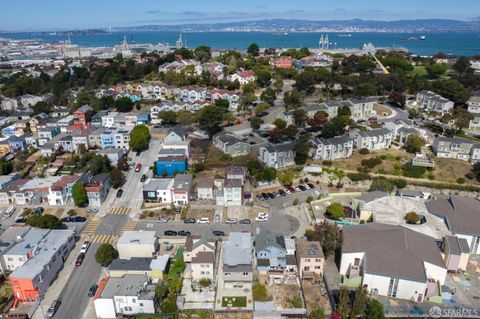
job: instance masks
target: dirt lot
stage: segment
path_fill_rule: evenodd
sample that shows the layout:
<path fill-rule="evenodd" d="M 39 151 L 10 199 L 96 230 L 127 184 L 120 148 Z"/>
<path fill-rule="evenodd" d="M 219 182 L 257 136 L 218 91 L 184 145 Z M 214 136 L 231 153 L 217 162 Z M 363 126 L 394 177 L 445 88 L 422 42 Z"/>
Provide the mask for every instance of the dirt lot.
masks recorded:
<path fill-rule="evenodd" d="M 252 319 L 253 317 L 253 313 L 232 313 L 228 314 L 224 313 L 223 314 L 215 313 L 215 319 Z"/>
<path fill-rule="evenodd" d="M 145 220 L 156 220 L 161 217 L 173 219 L 175 218 L 175 212 L 170 208 L 169 208 L 164 207 L 160 209 L 158 208 L 153 208 L 149 210 L 144 210 L 140 215 L 140 219 Z"/>
<path fill-rule="evenodd" d="M 373 107 L 374 110 L 378 116 L 388 116 L 392 114 L 391 110 L 388 108 L 380 104 L 376 103 Z"/>
<path fill-rule="evenodd" d="M 214 219 L 214 217 L 215 209 L 211 208 L 204 208 L 194 207 L 190 207 L 189 211 L 188 209 L 187 217 L 198 219 L 204 217 L 210 218 L 209 219 L 211 223 Z"/>
<path fill-rule="evenodd" d="M 319 281 L 304 280 L 302 283 L 303 290 L 308 313 L 314 309 L 319 307 L 323 309 L 325 314 L 327 315 L 331 313 L 331 309 L 330 304 L 325 286 L 322 279 L 320 277 L 316 279 Z"/>
<path fill-rule="evenodd" d="M 471 164 L 468 162 L 459 160 L 439 158 L 434 158 L 436 166 L 432 173 L 435 181 L 450 182 L 456 182 L 457 179 L 461 177 L 464 178 L 467 173 L 471 172 L 472 168 Z M 474 181 L 466 180 L 470 183 L 475 183 Z"/>
<path fill-rule="evenodd" d="M 391 149 L 373 152 L 364 156 L 357 151 L 353 153 L 352 157 L 345 159 L 337 160 L 333 162 L 333 166 L 337 167 L 341 169 L 346 170 L 356 171 L 360 164 L 362 160 L 382 156 L 382 155 L 387 156 L 386 160 L 383 160 L 381 164 L 376 166 L 371 172 L 377 173 L 379 170 L 383 169 L 386 174 L 399 175 L 401 174 L 401 169 L 402 164 L 406 162 L 409 156 L 406 152 L 397 149 L 391 148 Z"/>
<path fill-rule="evenodd" d="M 271 285 L 266 285 L 268 291 L 268 295 L 272 297 L 273 301 L 281 308 L 292 308 L 292 301 L 294 297 L 301 293 L 299 286 L 295 285 L 283 285 L 273 284 Z"/>

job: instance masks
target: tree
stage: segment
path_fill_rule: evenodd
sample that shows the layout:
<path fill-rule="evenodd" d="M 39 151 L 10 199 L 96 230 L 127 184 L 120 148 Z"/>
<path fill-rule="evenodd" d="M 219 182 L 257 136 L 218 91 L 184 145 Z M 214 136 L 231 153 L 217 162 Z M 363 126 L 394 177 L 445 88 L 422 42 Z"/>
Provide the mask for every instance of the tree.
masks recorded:
<path fill-rule="evenodd" d="M 319 308 L 314 308 L 310 313 L 308 317 L 308 319 L 324 319 L 324 313 L 323 309 Z"/>
<path fill-rule="evenodd" d="M 123 173 L 119 168 L 115 167 L 113 167 L 110 173 L 110 182 L 113 188 L 115 188 L 115 189 L 119 187 L 124 183 L 125 179 L 125 177 Z"/>
<path fill-rule="evenodd" d="M 284 134 L 290 138 L 294 138 L 298 132 L 298 128 L 294 125 L 288 125 L 283 131 Z"/>
<path fill-rule="evenodd" d="M 388 98 L 389 100 L 397 105 L 402 108 L 405 107 L 406 99 L 405 95 L 402 92 L 394 91 L 390 93 Z"/>
<path fill-rule="evenodd" d="M 295 156 L 295 162 L 297 165 L 301 165 L 305 164 L 309 156 L 310 146 L 310 134 L 306 134 L 302 136 L 301 136 L 297 142 L 294 146 Z"/>
<path fill-rule="evenodd" d="M 367 300 L 368 291 L 361 285 L 359 285 L 356 290 L 354 299 L 350 315 L 351 318 L 356 318 L 358 317 L 363 318 L 365 311 Z"/>
<path fill-rule="evenodd" d="M 385 317 L 384 308 L 382 303 L 375 299 L 369 299 L 367 302 L 364 319 L 384 319 Z"/>
<path fill-rule="evenodd" d="M 36 227 L 44 229 L 55 229 L 59 227 L 62 223 L 61 222 L 56 216 L 48 214 L 46 214 L 39 216 L 35 215 L 28 218 L 26 223 L 33 227 Z"/>
<path fill-rule="evenodd" d="M 45 113 L 48 114 L 52 111 L 52 105 L 44 101 L 40 101 L 36 103 L 32 108 L 35 114 Z"/>
<path fill-rule="evenodd" d="M 343 241 L 342 234 L 339 227 L 337 225 L 326 220 L 325 220 L 320 223 L 316 224 L 314 228 L 311 240 L 320 242 L 323 251 L 326 258 L 333 254 L 336 249 L 340 248 Z"/>
<path fill-rule="evenodd" d="M 416 153 L 420 152 L 422 147 L 424 146 L 426 142 L 422 137 L 417 134 L 412 134 L 410 135 L 409 135 L 405 144 L 405 148 L 407 152 L 412 153 Z"/>
<path fill-rule="evenodd" d="M 110 244 L 102 244 L 97 250 L 95 256 L 96 262 L 102 265 L 109 265 L 114 259 L 118 258 L 118 251 Z"/>
<path fill-rule="evenodd" d="M 247 53 L 253 56 L 258 56 L 259 54 L 259 48 L 258 44 L 254 43 L 251 43 L 247 49 Z"/>
<path fill-rule="evenodd" d="M 0 175 L 7 175 L 11 173 L 13 169 L 13 167 L 10 161 L 7 161 L 3 159 L 1 160 L 0 161 Z"/>
<path fill-rule="evenodd" d="M 163 111 L 158 113 L 158 118 L 162 120 L 162 124 L 164 121 L 164 123 L 171 124 L 176 123 L 177 119 L 177 113 L 173 111 Z"/>
<path fill-rule="evenodd" d="M 432 63 L 434 64 L 427 65 L 426 68 L 427 74 L 430 79 L 436 79 L 445 74 L 448 69 L 448 68 L 447 64 L 441 63 Z"/>
<path fill-rule="evenodd" d="M 254 70 L 256 78 L 256 82 L 262 87 L 265 87 L 269 85 L 272 77 L 271 72 L 268 68 L 264 66 L 261 66 L 254 69 Z"/>
<path fill-rule="evenodd" d="M 194 53 L 198 60 L 205 62 L 211 59 L 211 48 L 207 46 L 201 45 L 203 46 L 198 46 L 194 51 Z"/>
<path fill-rule="evenodd" d="M 302 126 L 303 125 L 305 120 L 306 120 L 306 116 L 307 112 L 302 108 L 298 108 L 294 110 L 293 111 L 293 115 L 295 123 L 295 125 L 300 126 Z"/>
<path fill-rule="evenodd" d="M 132 111 L 133 105 L 133 103 L 131 99 L 127 97 L 121 97 L 117 99 L 114 104 L 115 107 L 118 112 L 128 112 Z"/>
<path fill-rule="evenodd" d="M 391 182 L 386 179 L 382 177 L 378 177 L 373 179 L 370 187 L 369 191 L 378 191 L 376 190 L 384 191 L 388 193 L 390 193 L 393 191 L 394 187 L 394 186 Z"/>
<path fill-rule="evenodd" d="M 339 117 L 336 117 L 331 120 L 331 122 L 324 125 L 321 132 L 321 136 L 325 138 L 332 138 L 343 134 L 345 130 L 345 125 Z"/>
<path fill-rule="evenodd" d="M 283 134 L 281 129 L 277 127 L 269 131 L 269 137 L 272 142 L 279 142 L 282 138 Z"/>
<path fill-rule="evenodd" d="M 222 108 L 226 110 L 228 110 L 230 104 L 228 100 L 226 99 L 218 99 L 216 100 L 215 101 L 215 105 Z"/>
<path fill-rule="evenodd" d="M 271 167 L 268 167 L 263 170 L 263 172 L 261 178 L 264 181 L 271 181 L 276 179 L 277 175 L 277 171 L 276 169 Z"/>
<path fill-rule="evenodd" d="M 287 92 L 284 95 L 284 96 L 283 100 L 287 111 L 293 109 L 300 107 L 302 102 L 301 101 L 301 97 L 299 92 L 295 89 L 291 90 L 293 91 Z"/>
<path fill-rule="evenodd" d="M 331 217 L 335 219 L 341 219 L 345 217 L 344 209 L 342 205 L 339 203 L 331 203 L 326 209 L 327 214 Z"/>
<path fill-rule="evenodd" d="M 119 159 L 117 163 L 117 168 L 121 170 L 122 171 L 128 171 L 130 169 L 130 165 L 129 165 L 127 157 L 123 157 Z"/>
<path fill-rule="evenodd" d="M 285 186 L 291 186 L 296 175 L 294 171 L 292 170 L 284 170 L 279 174 L 278 179 L 281 184 Z"/>
<path fill-rule="evenodd" d="M 470 90 L 466 88 L 458 81 L 453 79 L 447 80 L 437 80 L 432 82 L 432 91 L 452 101 L 457 105 L 466 103 L 470 97 Z"/>
<path fill-rule="evenodd" d="M 299 74 L 295 77 L 296 84 L 296 88 L 300 91 L 306 91 L 310 89 L 315 83 L 316 74 L 315 74 L 314 70 L 309 68 L 310 69 L 307 69 L 303 72 Z"/>
<path fill-rule="evenodd" d="M 98 154 L 95 154 L 88 162 L 88 169 L 91 174 L 96 175 L 102 173 L 106 173 L 110 172 L 111 168 L 109 157 Z"/>
<path fill-rule="evenodd" d="M 337 307 L 337 311 L 341 316 L 343 318 L 348 318 L 348 316 L 350 312 L 350 300 L 349 293 L 348 289 L 344 286 L 341 286 L 339 294 L 339 299 Z"/>
<path fill-rule="evenodd" d="M 320 130 L 323 126 L 325 124 L 328 122 L 328 115 L 326 112 L 322 111 L 319 111 L 315 113 L 314 116 L 308 119 L 307 119 L 306 123 L 309 125 L 316 131 Z"/>
<path fill-rule="evenodd" d="M 77 182 L 73 185 L 72 190 L 72 195 L 75 205 L 79 207 L 82 207 L 86 205 L 88 201 L 88 198 L 87 193 L 82 183 Z"/>
<path fill-rule="evenodd" d="M 220 124 L 224 121 L 224 110 L 216 105 L 207 105 L 198 112 L 198 120 L 200 129 L 207 131 L 210 137 L 221 130 Z"/>
<path fill-rule="evenodd" d="M 135 126 L 132 130 L 130 134 L 130 138 L 129 145 L 134 151 L 141 151 L 147 149 L 149 144 L 150 135 L 149 130 L 147 126 L 143 124 L 140 124 Z"/>
<path fill-rule="evenodd" d="M 420 216 L 415 212 L 414 211 L 407 213 L 405 216 L 405 220 L 407 224 L 417 224 L 420 220 Z"/>
<path fill-rule="evenodd" d="M 267 104 L 273 105 L 274 102 L 276 98 L 276 92 L 271 88 L 269 87 L 265 89 L 260 96 L 260 99 L 264 102 L 269 103 Z"/>
<path fill-rule="evenodd" d="M 459 57 L 452 67 L 455 72 L 457 72 L 458 75 L 464 75 L 473 71 L 471 67 L 471 64 L 469 59 L 465 57 Z"/>
<path fill-rule="evenodd" d="M 277 128 L 281 129 L 285 129 L 287 126 L 287 122 L 284 120 L 280 118 L 277 118 L 273 123 Z"/>
<path fill-rule="evenodd" d="M 179 124 L 184 126 L 193 124 L 193 123 L 197 122 L 197 118 L 195 114 L 189 111 L 181 111 L 177 113 L 177 120 Z"/>
<path fill-rule="evenodd" d="M 250 121 L 250 124 L 252 128 L 256 130 L 260 128 L 261 124 L 265 123 L 264 122 L 260 117 L 252 117 Z"/>

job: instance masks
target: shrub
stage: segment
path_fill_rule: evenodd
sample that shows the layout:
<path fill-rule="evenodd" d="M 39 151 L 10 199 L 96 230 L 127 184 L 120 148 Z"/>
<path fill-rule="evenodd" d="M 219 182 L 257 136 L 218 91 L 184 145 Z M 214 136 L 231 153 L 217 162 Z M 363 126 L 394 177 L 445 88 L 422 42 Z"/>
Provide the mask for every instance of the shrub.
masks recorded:
<path fill-rule="evenodd" d="M 387 155 L 382 155 L 379 157 L 383 160 L 386 160 L 387 159 Z"/>
<path fill-rule="evenodd" d="M 379 157 L 375 157 L 373 158 L 365 159 L 361 161 L 361 165 L 364 166 L 365 166 L 371 169 L 382 163 L 382 161 Z"/>
<path fill-rule="evenodd" d="M 325 160 L 321 163 L 326 166 L 331 166 L 333 163 L 333 161 L 329 160 Z"/>
<path fill-rule="evenodd" d="M 472 172 L 470 172 L 466 174 L 465 177 L 471 180 L 472 180 L 476 177 L 474 173 Z"/>
<path fill-rule="evenodd" d="M 363 155 L 366 155 L 370 153 L 368 149 L 367 148 L 363 148 L 359 150 L 359 153 Z"/>
<path fill-rule="evenodd" d="M 43 214 L 45 215 L 37 216 L 32 216 L 28 218 L 26 223 L 33 227 L 36 227 L 44 229 L 55 229 L 59 227 L 62 223 L 61 222 L 56 216 L 48 214 Z"/>
<path fill-rule="evenodd" d="M 457 179 L 457 183 L 462 184 L 464 184 L 466 180 L 464 180 L 466 179 L 461 177 Z"/>
<path fill-rule="evenodd" d="M 298 197 L 297 199 L 296 197 L 293 201 L 293 205 L 298 205 L 299 203 Z"/>
<path fill-rule="evenodd" d="M 264 302 L 268 300 L 267 290 L 265 286 L 257 282 L 253 285 L 252 290 L 253 300 L 256 301 Z"/>
<path fill-rule="evenodd" d="M 379 175 L 380 174 L 386 174 L 386 173 L 385 169 L 381 168 L 378 170 Z"/>
<path fill-rule="evenodd" d="M 67 213 L 68 216 L 73 217 L 71 216 L 75 216 L 77 215 L 77 211 L 73 209 L 70 209 Z"/>
<path fill-rule="evenodd" d="M 337 219 L 341 219 L 345 217 L 344 209 L 342 205 L 339 203 L 333 203 L 327 207 L 326 210 L 327 214 L 331 217 Z"/>
<path fill-rule="evenodd" d="M 302 308 L 303 306 L 303 302 L 300 293 L 297 293 L 292 300 L 291 305 L 294 308 Z"/>
<path fill-rule="evenodd" d="M 397 188 L 401 189 L 406 187 L 407 185 L 407 181 L 403 179 L 396 179 L 392 181 Z"/>
<path fill-rule="evenodd" d="M 404 165 L 402 169 L 403 171 L 403 175 L 407 177 L 418 178 L 419 178 L 423 177 L 426 172 L 426 168 L 424 167 L 418 166 L 414 166 L 409 163 L 408 163 Z"/>
<path fill-rule="evenodd" d="M 304 181 L 305 183 L 309 183 L 309 179 L 306 177 L 305 176 Z"/>
<path fill-rule="evenodd" d="M 374 191 L 379 190 L 384 191 L 390 193 L 393 191 L 394 187 L 393 183 L 383 177 L 376 177 L 378 178 L 374 178 L 370 187 L 369 191 Z"/>
<path fill-rule="evenodd" d="M 407 224 L 416 224 L 420 221 L 420 217 L 417 213 L 412 211 L 412 212 L 407 213 L 405 217 L 405 220 Z"/>
<path fill-rule="evenodd" d="M 309 195 L 308 197 L 307 195 L 306 202 L 309 203 L 312 201 L 313 201 L 313 196 Z"/>
<path fill-rule="evenodd" d="M 208 278 L 202 278 L 201 280 L 200 278 L 199 285 L 202 287 L 206 287 L 210 286 L 211 282 L 212 281 Z"/>

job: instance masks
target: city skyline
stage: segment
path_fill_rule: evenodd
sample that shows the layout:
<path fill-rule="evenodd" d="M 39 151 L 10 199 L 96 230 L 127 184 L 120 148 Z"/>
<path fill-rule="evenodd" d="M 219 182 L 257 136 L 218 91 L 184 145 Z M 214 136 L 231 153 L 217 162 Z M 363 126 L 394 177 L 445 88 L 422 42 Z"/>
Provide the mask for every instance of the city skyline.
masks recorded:
<path fill-rule="evenodd" d="M 420 2 L 411 0 L 407 0 L 400 3 L 389 3 L 379 0 L 374 0 L 367 3 L 360 3 L 354 0 L 345 0 L 340 4 L 334 4 L 323 1 L 299 0 L 294 3 L 288 2 L 279 3 L 272 0 L 265 0 L 259 4 L 256 0 L 236 1 L 228 1 L 214 0 L 202 3 L 201 9 L 197 7 L 196 2 L 189 0 L 176 3 L 174 8 L 157 1 L 147 0 L 132 2 L 122 0 L 118 1 L 101 1 L 85 0 L 80 4 L 76 2 L 52 1 L 38 1 L 26 0 L 21 7 L 12 2 L 3 3 L 2 8 L 9 14 L 4 16 L 0 22 L 0 31 L 24 31 L 57 30 L 91 28 L 121 27 L 152 24 L 163 25 L 170 25 L 190 23 L 211 23 L 283 18 L 294 19 L 323 20 L 343 20 L 358 19 L 387 21 L 409 19 L 445 19 L 466 20 L 479 19 L 480 3 L 469 0 L 459 0 L 453 4 L 449 1 L 443 0 L 439 1 L 429 0 Z"/>

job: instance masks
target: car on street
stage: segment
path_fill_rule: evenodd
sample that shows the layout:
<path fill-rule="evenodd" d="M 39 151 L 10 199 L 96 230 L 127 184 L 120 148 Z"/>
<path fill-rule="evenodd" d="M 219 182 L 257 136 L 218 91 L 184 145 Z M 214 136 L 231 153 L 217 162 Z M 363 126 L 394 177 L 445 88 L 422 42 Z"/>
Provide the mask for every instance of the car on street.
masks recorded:
<path fill-rule="evenodd" d="M 89 242 L 91 241 L 84 241 L 84 242 L 81 247 L 80 253 L 86 254 L 89 248 L 91 243 Z"/>
<path fill-rule="evenodd" d="M 288 195 L 292 194 L 291 190 L 288 188 L 287 188 L 283 191 Z"/>
<path fill-rule="evenodd" d="M 211 232 L 213 233 L 212 234 L 215 236 L 222 237 L 220 236 L 225 236 L 225 232 L 219 230 L 215 230 Z"/>
<path fill-rule="evenodd" d="M 86 222 L 87 220 L 88 219 L 82 216 L 73 216 L 75 217 L 71 217 L 71 222 Z"/>
<path fill-rule="evenodd" d="M 164 230 L 164 235 L 167 236 L 177 236 L 178 232 L 177 234 L 177 231 L 171 230 L 166 230 L 165 232 Z"/>
<path fill-rule="evenodd" d="M 135 172 L 140 172 L 141 168 L 142 168 L 142 164 L 141 163 L 137 163 L 135 167 Z"/>
<path fill-rule="evenodd" d="M 285 197 L 286 196 L 286 192 L 284 190 L 280 189 L 279 191 L 278 189 L 278 194 L 279 192 L 280 196 Z"/>
<path fill-rule="evenodd" d="M 208 224 L 210 223 L 208 218 L 207 217 L 203 217 L 197 220 L 197 224 Z"/>
<path fill-rule="evenodd" d="M 313 184 L 309 183 L 307 184 L 311 189 L 315 189 L 315 186 Z"/>
<path fill-rule="evenodd" d="M 46 314 L 46 318 L 53 318 L 59 307 L 61 303 L 61 302 L 58 298 L 56 301 L 55 299 L 47 310 Z"/>
<path fill-rule="evenodd" d="M 140 179 L 140 180 L 142 183 L 145 182 L 146 178 L 146 175 L 144 174 L 143 173 Z"/>
<path fill-rule="evenodd" d="M 4 219 L 10 218 L 12 216 L 16 209 L 14 206 L 12 206 L 8 207 L 5 211 L 4 215 Z"/>
<path fill-rule="evenodd" d="M 269 112 L 263 111 L 264 112 L 260 112 L 258 115 L 259 117 L 263 117 L 269 114 Z"/>
<path fill-rule="evenodd" d="M 15 223 L 26 223 L 27 220 L 25 220 L 27 219 L 22 217 L 17 219 L 16 218 Z"/>
<path fill-rule="evenodd" d="M 298 185 L 298 187 L 301 191 L 305 191 L 308 189 L 306 188 L 302 185 Z"/>
<path fill-rule="evenodd" d="M 89 297 L 94 297 L 96 292 L 98 288 L 98 285 L 96 284 L 92 284 L 89 289 L 87 295 Z"/>
<path fill-rule="evenodd" d="M 168 219 L 164 217 L 159 217 L 156 222 L 159 223 L 167 223 L 168 221 Z"/>
<path fill-rule="evenodd" d="M 287 187 L 287 188 L 292 194 L 296 192 L 297 190 L 293 187 L 289 186 L 291 187 Z"/>
<path fill-rule="evenodd" d="M 195 218 L 186 218 L 183 222 L 186 224 L 195 224 L 196 221 Z"/>
<path fill-rule="evenodd" d="M 268 197 L 267 193 L 261 193 L 261 196 L 265 199 L 263 200 L 268 200 L 269 199 L 269 195 Z"/>
<path fill-rule="evenodd" d="M 297 192 L 300 192 L 301 190 L 299 186 L 296 186 L 292 188 Z"/>
<path fill-rule="evenodd" d="M 229 218 L 225 220 L 225 224 L 237 224 L 237 222 L 238 222 L 236 218 Z"/>
<path fill-rule="evenodd" d="M 85 209 L 87 212 L 93 213 L 97 213 L 98 211 L 98 209 L 97 208 L 89 207 Z"/>
<path fill-rule="evenodd" d="M 41 215 L 42 215 L 43 211 L 44 213 L 44 208 L 42 207 L 38 207 L 34 210 L 34 214 L 38 216 Z"/>
<path fill-rule="evenodd" d="M 243 219 L 239 221 L 239 224 L 251 224 L 251 223 L 250 219 Z"/>
<path fill-rule="evenodd" d="M 308 184 L 303 184 L 303 188 L 304 187 L 308 190 L 312 189 L 311 188 Z"/>
<path fill-rule="evenodd" d="M 267 192 L 267 194 L 270 199 L 274 199 L 275 197 L 275 195 L 274 194 L 269 192 L 268 194 Z"/>
<path fill-rule="evenodd" d="M 266 213 L 258 213 L 258 216 L 256 217 L 256 221 L 268 221 L 268 214 Z"/>
<path fill-rule="evenodd" d="M 85 253 L 80 253 L 79 256 L 78 256 L 75 264 L 77 267 L 82 265 L 83 261 L 85 257 Z"/>
<path fill-rule="evenodd" d="M 178 236 L 191 236 L 191 232 L 190 231 L 182 230 L 178 232 Z"/>
<path fill-rule="evenodd" d="M 117 192 L 116 197 L 119 198 L 122 196 L 123 192 L 122 188 L 121 190 L 120 188 Z"/>
<path fill-rule="evenodd" d="M 265 200 L 263 196 L 261 194 L 257 194 L 256 197 L 258 200 L 263 201 Z"/>

